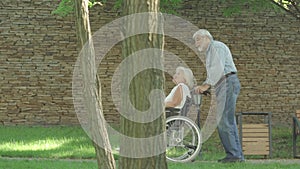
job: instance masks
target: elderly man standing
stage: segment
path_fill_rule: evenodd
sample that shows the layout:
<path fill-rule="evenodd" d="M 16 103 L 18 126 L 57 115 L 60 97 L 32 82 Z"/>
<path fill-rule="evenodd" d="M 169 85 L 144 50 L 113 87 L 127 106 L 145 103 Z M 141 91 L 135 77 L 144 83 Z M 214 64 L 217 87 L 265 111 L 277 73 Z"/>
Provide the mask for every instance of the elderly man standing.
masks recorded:
<path fill-rule="evenodd" d="M 194 33 L 193 38 L 195 41 L 195 45 L 199 52 L 205 52 L 206 59 L 205 60 L 205 64 L 207 73 L 207 77 L 205 82 L 201 85 L 196 87 L 196 92 L 202 93 L 213 87 L 215 90 L 217 100 L 222 100 L 224 109 L 218 110 L 223 112 L 218 112 L 221 116 L 220 122 L 217 127 L 218 129 L 220 139 L 226 153 L 226 157 L 217 161 L 222 163 L 235 162 L 244 162 L 244 156 L 241 147 L 240 141 L 238 135 L 238 131 L 235 118 L 235 113 L 236 103 L 240 90 L 240 83 L 237 74 L 237 70 L 233 61 L 231 53 L 229 49 L 224 43 L 214 40 L 212 36 L 206 29 L 201 29 Z"/>

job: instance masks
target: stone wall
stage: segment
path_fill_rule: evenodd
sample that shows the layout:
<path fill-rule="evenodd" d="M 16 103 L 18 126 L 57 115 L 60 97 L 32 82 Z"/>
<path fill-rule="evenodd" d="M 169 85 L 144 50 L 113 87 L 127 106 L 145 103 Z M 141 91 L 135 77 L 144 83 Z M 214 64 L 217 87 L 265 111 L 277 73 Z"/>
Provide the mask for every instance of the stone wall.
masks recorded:
<path fill-rule="evenodd" d="M 13 2 L 4 0 L 0 2 L 0 116 L 0 123 L 7 125 L 23 124 L 30 125 L 62 125 L 79 124 L 74 111 L 72 97 L 72 74 L 79 50 L 76 43 L 75 19 L 73 15 L 64 18 L 51 14 L 51 11 L 57 7 L 57 3 L 49 0 L 17 0 Z M 191 22 L 200 28 L 207 28 L 216 39 L 228 44 L 231 50 L 238 69 L 242 87 L 237 106 L 237 111 L 267 111 L 273 113 L 273 123 L 278 124 L 291 124 L 291 115 L 300 108 L 299 98 L 300 94 L 300 71 L 299 67 L 300 63 L 300 22 L 286 14 L 267 11 L 249 15 L 245 10 L 241 15 L 228 18 L 223 17 L 222 11 L 225 7 L 213 1 L 186 0 L 179 12 L 180 17 Z M 111 88 L 110 82 L 116 68 L 121 61 L 121 48 L 119 44 L 112 48 L 100 65 L 98 72 L 101 78 L 104 113 L 108 121 L 118 122 L 118 115 L 111 98 Z M 198 84 L 205 80 L 205 71 L 202 63 L 191 50 L 179 41 L 167 36 L 165 49 L 179 56 L 194 71 Z M 111 11 L 112 5 L 108 4 L 103 7 L 97 6 L 90 11 L 92 29 L 94 33 L 105 24 L 120 17 L 119 13 Z M 171 77 L 166 75 L 166 92 L 170 91 L 172 86 Z M 210 98 L 205 98 L 201 112 L 207 112 Z"/>
<path fill-rule="evenodd" d="M 1 2 L 0 19 L 1 34 L 0 32 L 0 84 L 1 86 L 0 91 L 1 95 L 0 100 L 0 117 L 2 124 L 70 124 L 77 123 L 77 119 L 73 109 L 71 91 L 72 69 L 75 58 L 77 54 L 76 49 L 76 39 L 74 18 L 70 17 L 64 18 L 52 15 L 51 12 L 57 5 L 51 1 L 42 0 L 38 1 L 24 0 L 10 1 L 6 0 Z"/>

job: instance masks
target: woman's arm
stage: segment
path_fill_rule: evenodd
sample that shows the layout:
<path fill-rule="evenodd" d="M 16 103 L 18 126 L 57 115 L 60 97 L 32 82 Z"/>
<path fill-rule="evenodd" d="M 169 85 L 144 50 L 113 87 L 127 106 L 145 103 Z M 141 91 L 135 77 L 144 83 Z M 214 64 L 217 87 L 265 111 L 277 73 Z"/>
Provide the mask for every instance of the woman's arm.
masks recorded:
<path fill-rule="evenodd" d="M 175 107 L 181 103 L 182 99 L 182 94 L 183 96 L 182 91 L 182 87 L 183 86 L 179 85 L 175 92 L 173 97 L 172 100 L 165 103 L 165 107 Z"/>

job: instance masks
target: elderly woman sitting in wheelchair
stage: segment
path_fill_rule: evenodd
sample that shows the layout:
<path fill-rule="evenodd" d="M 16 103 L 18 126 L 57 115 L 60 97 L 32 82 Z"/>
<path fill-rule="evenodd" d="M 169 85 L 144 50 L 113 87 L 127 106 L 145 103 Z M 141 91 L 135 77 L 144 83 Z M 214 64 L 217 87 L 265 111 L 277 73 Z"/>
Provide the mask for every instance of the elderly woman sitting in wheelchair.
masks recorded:
<path fill-rule="evenodd" d="M 190 69 L 183 67 L 177 67 L 175 75 L 173 77 L 173 81 L 176 85 L 171 91 L 169 95 L 165 98 L 166 116 L 168 117 L 166 121 L 167 145 L 166 155 L 168 160 L 176 162 L 188 162 L 193 160 L 198 154 L 201 148 L 201 137 L 200 130 L 194 121 L 186 117 L 187 114 L 192 103 L 191 91 L 194 85 L 194 77 L 192 72 Z"/>
<path fill-rule="evenodd" d="M 191 69 L 182 67 L 177 67 L 176 72 L 173 77 L 173 81 L 176 85 L 165 99 L 165 107 L 172 107 L 180 109 L 183 107 L 186 101 L 186 97 L 191 98 L 190 90 L 193 88 L 194 84 L 194 78 Z"/>

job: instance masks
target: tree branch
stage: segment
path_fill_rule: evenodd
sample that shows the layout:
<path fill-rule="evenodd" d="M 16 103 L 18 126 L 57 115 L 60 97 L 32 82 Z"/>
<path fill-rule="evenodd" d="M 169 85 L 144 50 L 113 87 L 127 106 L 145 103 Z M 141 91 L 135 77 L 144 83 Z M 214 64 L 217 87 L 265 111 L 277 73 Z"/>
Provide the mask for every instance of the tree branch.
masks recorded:
<path fill-rule="evenodd" d="M 293 1 L 295 0 L 291 0 L 291 3 L 299 14 L 300 15 L 300 8 L 299 10 L 298 6 L 297 2 Z M 296 13 L 296 15 L 297 15 L 297 14 Z M 299 17 L 300 17 L 300 16 L 299 16 Z"/>
<path fill-rule="evenodd" d="M 300 16 L 299 16 L 295 13 L 294 13 L 291 11 L 285 8 L 280 4 L 274 1 L 275 0 L 270 0 L 271 2 L 279 7 L 291 15 L 297 19 L 299 19 L 300 21 Z"/>

